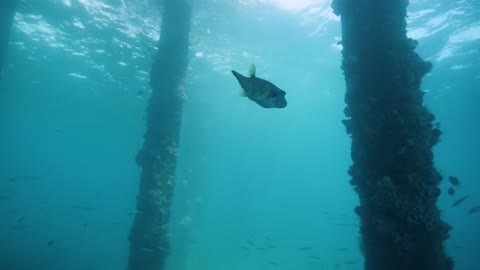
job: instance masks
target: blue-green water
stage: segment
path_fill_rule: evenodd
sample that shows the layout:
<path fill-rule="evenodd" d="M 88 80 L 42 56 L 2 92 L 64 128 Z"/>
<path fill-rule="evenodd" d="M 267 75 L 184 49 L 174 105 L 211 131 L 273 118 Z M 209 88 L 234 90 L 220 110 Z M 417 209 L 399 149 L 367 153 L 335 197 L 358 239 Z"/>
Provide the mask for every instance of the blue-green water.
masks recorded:
<path fill-rule="evenodd" d="M 350 141 L 342 124 L 344 103 L 344 80 L 340 69 L 341 47 L 335 44 L 341 39 L 339 18 L 334 16 L 325 0 L 257 0 L 227 1 L 204 0 L 196 2 L 192 24 L 190 60 L 186 86 L 181 142 L 178 149 L 178 179 L 171 222 L 172 255 L 169 264 L 170 270 L 281 269 L 362 269 L 363 260 L 358 247 L 358 219 L 352 210 L 359 203 L 346 172 L 350 163 Z M 148 79 L 162 14 L 153 1 L 91 0 L 24 0 L 19 3 L 0 87 L 0 269 L 66 269 L 77 270 L 124 269 L 128 258 L 128 234 L 134 216 L 140 169 L 135 164 L 135 155 L 142 143 L 145 123 L 145 111 L 149 95 Z M 412 1 L 409 10 L 409 35 L 419 41 L 419 53 L 434 64 L 434 69 L 423 81 L 427 106 L 435 113 L 443 131 L 441 142 L 436 148 L 436 165 L 444 176 L 456 175 L 462 183 L 454 199 L 445 192 L 450 185 L 444 180 L 439 203 L 444 218 L 454 228 L 446 245 L 459 270 L 477 270 L 480 244 L 480 214 L 468 215 L 468 209 L 480 203 L 479 139 L 480 97 L 480 1 Z M 239 95 L 239 86 L 229 70 L 233 69 L 246 74 L 251 63 L 257 65 L 257 75 L 272 81 L 287 92 L 288 108 L 266 110 Z M 469 196 L 464 203 L 455 208 L 450 205 L 464 194 Z"/>

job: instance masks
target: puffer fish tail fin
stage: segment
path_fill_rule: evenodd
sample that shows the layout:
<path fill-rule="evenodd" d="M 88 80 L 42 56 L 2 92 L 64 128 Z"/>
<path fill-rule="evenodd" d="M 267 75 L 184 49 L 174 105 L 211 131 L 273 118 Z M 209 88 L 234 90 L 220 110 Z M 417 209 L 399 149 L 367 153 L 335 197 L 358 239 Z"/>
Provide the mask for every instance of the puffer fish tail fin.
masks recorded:
<path fill-rule="evenodd" d="M 242 97 L 247 97 L 247 96 L 244 89 L 242 88 L 241 87 L 239 95 Z"/>
<path fill-rule="evenodd" d="M 249 70 L 249 75 L 250 77 L 254 77 L 256 72 L 256 68 L 255 64 L 251 64 Z"/>

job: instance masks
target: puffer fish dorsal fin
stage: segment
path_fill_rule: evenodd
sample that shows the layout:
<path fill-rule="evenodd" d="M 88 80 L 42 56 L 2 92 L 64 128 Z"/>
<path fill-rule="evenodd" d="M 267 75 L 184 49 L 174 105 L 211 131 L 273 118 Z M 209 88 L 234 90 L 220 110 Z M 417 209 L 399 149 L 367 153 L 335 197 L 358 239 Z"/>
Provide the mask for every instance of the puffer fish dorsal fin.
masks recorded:
<path fill-rule="evenodd" d="M 247 97 L 247 96 L 244 89 L 242 88 L 241 87 L 239 95 L 242 97 Z"/>
<path fill-rule="evenodd" d="M 249 70 L 249 75 L 250 77 L 254 77 L 256 72 L 256 68 L 255 64 L 251 64 Z"/>

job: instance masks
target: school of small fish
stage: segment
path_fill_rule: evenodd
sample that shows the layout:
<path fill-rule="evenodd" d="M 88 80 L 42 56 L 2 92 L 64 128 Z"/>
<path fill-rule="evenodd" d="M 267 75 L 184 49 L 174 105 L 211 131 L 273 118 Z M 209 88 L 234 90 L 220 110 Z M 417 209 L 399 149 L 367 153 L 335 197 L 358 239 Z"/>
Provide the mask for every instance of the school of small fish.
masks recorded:
<path fill-rule="evenodd" d="M 461 187 L 460 179 L 454 176 L 449 176 L 448 178 L 449 182 L 453 186 L 448 188 L 448 194 L 452 196 L 456 195 L 456 191 L 453 187 L 457 188 Z M 469 195 L 465 195 L 455 200 L 452 204 L 453 207 L 456 207 L 460 205 L 466 201 Z M 468 210 L 468 214 L 474 214 L 480 212 L 480 204 L 478 204 L 473 206 Z"/>

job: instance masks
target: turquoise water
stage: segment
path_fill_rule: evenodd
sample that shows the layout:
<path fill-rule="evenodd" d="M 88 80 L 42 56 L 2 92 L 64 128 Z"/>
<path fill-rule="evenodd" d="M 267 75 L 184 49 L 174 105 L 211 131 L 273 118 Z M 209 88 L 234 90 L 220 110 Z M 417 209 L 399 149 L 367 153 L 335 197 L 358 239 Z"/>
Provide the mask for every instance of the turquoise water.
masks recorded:
<path fill-rule="evenodd" d="M 317 0 L 214 1 L 205 0 L 196 2 L 191 36 L 191 54 L 187 80 L 181 140 L 178 151 L 178 180 L 171 223 L 173 249 L 168 268 L 175 270 L 274 269 L 362 269 L 362 258 L 358 246 L 358 219 L 352 210 L 359 202 L 349 183 L 350 141 L 341 122 L 344 117 L 344 81 L 341 71 L 340 20 L 331 13 L 329 1 Z M 139 176 L 134 156 L 143 142 L 145 109 L 149 96 L 148 78 L 162 14 L 151 1 L 61 0 L 24 0 L 19 3 L 0 87 L 0 269 L 70 269 L 74 270 L 124 269 L 128 258 L 128 234 L 134 215 Z M 427 105 L 436 115 L 444 133 L 436 149 L 436 165 L 444 176 L 456 175 L 462 183 L 454 198 L 447 194 L 448 182 L 444 181 L 439 203 L 444 219 L 454 227 L 446 246 L 460 270 L 479 270 L 476 256 L 480 241 L 480 214 L 468 215 L 468 209 L 480 203 L 479 139 L 480 62 L 480 44 L 479 1 L 412 1 L 409 10 L 409 35 L 420 42 L 417 52 L 434 64 L 434 69 L 423 81 Z M 257 76 L 270 80 L 287 92 L 288 108 L 267 110 L 240 96 L 238 84 L 230 72 L 232 68 L 246 75 L 251 62 L 257 65 Z M 454 200 L 468 194 L 467 200 L 456 208 L 451 206 Z"/>

